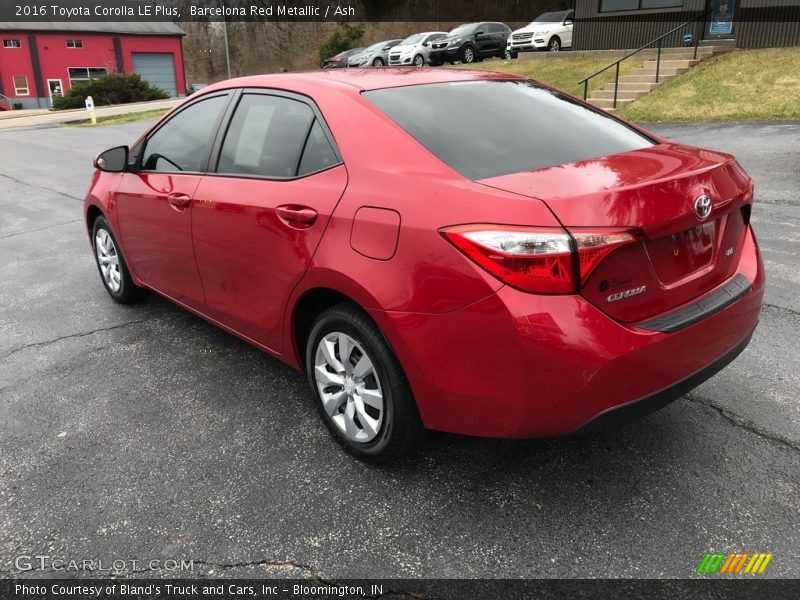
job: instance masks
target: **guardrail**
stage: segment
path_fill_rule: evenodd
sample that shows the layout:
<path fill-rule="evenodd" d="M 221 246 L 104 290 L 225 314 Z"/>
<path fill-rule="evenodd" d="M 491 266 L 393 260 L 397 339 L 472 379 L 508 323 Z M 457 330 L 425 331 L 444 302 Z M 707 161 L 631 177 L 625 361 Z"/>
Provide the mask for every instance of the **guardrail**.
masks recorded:
<path fill-rule="evenodd" d="M 705 12 L 679 25 L 619 59 L 578 82 L 578 85 L 583 84 L 583 99 L 586 100 L 588 95 L 588 81 L 613 67 L 616 67 L 614 89 L 613 107 L 616 109 L 620 71 L 620 63 L 640 52 L 656 44 L 657 48 L 656 68 L 655 81 L 659 82 L 661 56 L 661 52 L 664 39 L 681 29 L 705 19 L 707 13 Z M 694 49 L 693 56 L 693 60 L 696 60 L 700 38 L 700 31 L 695 31 L 693 35 Z"/>

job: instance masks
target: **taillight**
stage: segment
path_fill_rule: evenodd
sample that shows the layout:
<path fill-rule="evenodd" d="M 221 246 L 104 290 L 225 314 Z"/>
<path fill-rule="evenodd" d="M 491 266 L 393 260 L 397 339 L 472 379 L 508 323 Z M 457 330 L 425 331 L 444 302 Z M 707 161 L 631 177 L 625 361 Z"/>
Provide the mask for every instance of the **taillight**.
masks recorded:
<path fill-rule="evenodd" d="M 606 256 L 619 247 L 637 240 L 638 236 L 632 231 L 616 229 L 579 229 L 568 231 L 561 228 L 477 224 L 443 228 L 441 232 L 455 247 L 491 274 L 507 284 L 524 291 L 543 294 L 564 294 L 575 293 L 579 287 L 576 278 L 582 284 Z"/>
<path fill-rule="evenodd" d="M 571 229 L 570 231 L 576 243 L 578 262 L 578 267 L 581 283 L 585 282 L 589 276 L 605 257 L 621 246 L 629 244 L 639 239 L 635 233 L 629 230 L 609 229 Z"/>

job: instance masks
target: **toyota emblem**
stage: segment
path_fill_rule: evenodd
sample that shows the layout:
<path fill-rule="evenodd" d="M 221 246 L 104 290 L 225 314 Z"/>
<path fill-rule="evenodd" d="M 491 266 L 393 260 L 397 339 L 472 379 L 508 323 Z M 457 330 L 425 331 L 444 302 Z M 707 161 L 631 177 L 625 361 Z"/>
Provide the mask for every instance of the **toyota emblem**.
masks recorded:
<path fill-rule="evenodd" d="M 695 214 L 698 220 L 702 221 L 706 219 L 709 215 L 712 209 L 712 202 L 711 198 L 707 195 L 704 194 L 696 198 L 694 206 Z"/>

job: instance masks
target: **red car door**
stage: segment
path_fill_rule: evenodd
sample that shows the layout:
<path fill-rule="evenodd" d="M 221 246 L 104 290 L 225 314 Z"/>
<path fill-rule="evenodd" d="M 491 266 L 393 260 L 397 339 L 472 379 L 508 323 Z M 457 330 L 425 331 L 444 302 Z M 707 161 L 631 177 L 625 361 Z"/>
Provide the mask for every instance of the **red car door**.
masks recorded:
<path fill-rule="evenodd" d="M 204 297 L 193 249 L 191 232 L 192 216 L 192 199 L 205 171 L 216 131 L 229 98 L 229 94 L 221 94 L 199 100 L 183 108 L 148 136 L 138 154 L 138 167 L 132 172 L 124 174 L 115 196 L 119 231 L 129 266 L 141 281 L 159 292 L 187 305 L 197 308 L 202 306 Z"/>
<path fill-rule="evenodd" d="M 277 352 L 282 351 L 283 321 L 287 298 L 307 268 L 331 215 L 347 184 L 347 174 L 321 115 L 303 97 L 263 90 L 242 93 L 219 151 L 216 173 L 204 177 L 195 193 L 193 207 L 193 235 L 195 252 L 210 316 L 243 335 Z"/>

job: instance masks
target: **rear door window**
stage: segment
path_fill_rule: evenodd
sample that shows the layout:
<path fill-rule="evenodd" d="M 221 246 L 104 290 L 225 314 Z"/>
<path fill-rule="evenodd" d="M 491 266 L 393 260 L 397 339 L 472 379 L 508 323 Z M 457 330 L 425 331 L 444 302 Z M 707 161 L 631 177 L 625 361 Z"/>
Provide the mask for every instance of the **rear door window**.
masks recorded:
<path fill-rule="evenodd" d="M 236 109 L 224 141 L 218 163 L 217 172 L 223 174 L 246 175 L 270 178 L 290 178 L 295 177 L 303 148 L 314 119 L 314 114 L 310 107 L 302 102 L 284 97 L 260 94 L 244 94 Z"/>
<path fill-rule="evenodd" d="M 511 80 L 507 81 L 469 81 L 398 87 L 364 92 L 364 96 L 437 157 L 456 171 L 471 179 L 480 179 L 537 169 L 630 151 L 655 145 L 651 139 L 600 111 L 586 106 L 571 97 L 528 81 Z"/>

